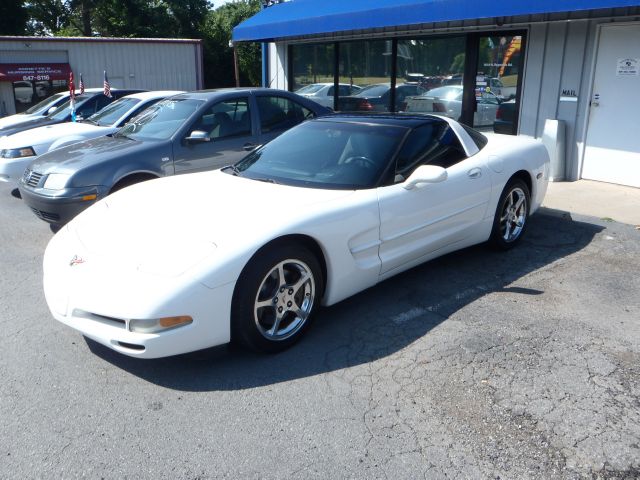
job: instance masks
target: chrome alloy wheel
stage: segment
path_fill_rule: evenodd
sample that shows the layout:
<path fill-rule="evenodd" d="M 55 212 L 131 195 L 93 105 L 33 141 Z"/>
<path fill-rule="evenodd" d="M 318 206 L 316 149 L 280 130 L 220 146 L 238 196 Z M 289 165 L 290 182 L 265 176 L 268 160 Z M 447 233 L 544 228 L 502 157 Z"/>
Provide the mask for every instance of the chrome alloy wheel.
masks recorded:
<path fill-rule="evenodd" d="M 504 200 L 499 222 L 500 234 L 506 243 L 511 243 L 518 239 L 524 228 L 528 211 L 527 198 L 524 191 L 521 188 L 517 187 L 511 190 Z"/>
<path fill-rule="evenodd" d="M 261 282 L 254 304 L 254 320 L 259 331 L 268 340 L 277 341 L 289 338 L 302 328 L 312 311 L 316 288 L 314 276 L 309 266 L 299 260 L 287 259 L 274 266 Z"/>

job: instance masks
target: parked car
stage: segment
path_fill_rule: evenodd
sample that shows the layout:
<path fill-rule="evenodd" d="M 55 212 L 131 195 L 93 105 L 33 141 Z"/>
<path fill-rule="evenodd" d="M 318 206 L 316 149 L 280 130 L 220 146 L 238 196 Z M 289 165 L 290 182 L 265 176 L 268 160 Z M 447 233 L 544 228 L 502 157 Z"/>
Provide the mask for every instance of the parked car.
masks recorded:
<path fill-rule="evenodd" d="M 158 177 L 213 169 L 236 162 L 257 146 L 266 143 L 291 127 L 307 119 L 328 114 L 331 110 L 303 97 L 284 91 L 253 88 L 249 89 L 225 89 L 181 94 L 157 103 L 136 119 L 110 136 L 97 138 L 57 149 L 44 154 L 29 165 L 18 185 L 23 200 L 39 218 L 56 225 L 63 225 L 85 208 L 111 193 L 134 183 Z"/>
<path fill-rule="evenodd" d="M 403 111 L 415 113 L 419 112 L 436 113 L 458 120 L 461 116 L 462 108 L 463 86 L 449 85 L 430 90 L 420 96 L 414 96 L 406 98 L 406 105 Z M 500 101 L 497 96 L 492 93 L 483 91 L 476 91 L 476 102 L 477 108 L 474 114 L 474 126 L 478 127 L 483 126 L 493 126 Z"/>
<path fill-rule="evenodd" d="M 1 118 L 0 119 L 0 137 L 5 135 L 5 130 L 8 131 L 8 128 L 27 122 L 37 117 L 41 117 L 53 112 L 59 106 L 68 100 L 70 94 L 68 91 L 57 93 L 47 98 L 46 98 L 23 112 Z"/>
<path fill-rule="evenodd" d="M 493 129 L 495 133 L 515 135 L 517 133 L 515 129 L 516 111 L 516 103 L 515 98 L 511 100 L 507 101 L 500 104 L 496 113 L 496 117 L 493 125 Z"/>
<path fill-rule="evenodd" d="M 333 83 L 314 83 L 301 88 L 294 93 L 306 97 L 326 107 L 334 109 L 334 101 L 335 87 Z M 339 86 L 338 93 L 339 97 L 352 95 L 359 92 L 362 88 L 355 85 L 340 83 Z"/>
<path fill-rule="evenodd" d="M 347 112 L 352 111 L 357 111 L 378 112 L 389 111 L 391 91 L 390 84 L 375 84 L 365 87 L 356 94 L 351 96 L 343 97 L 339 98 L 339 110 Z M 425 91 L 422 87 L 416 84 L 400 84 L 396 86 L 396 97 L 395 101 L 397 106 L 402 105 L 406 97 L 413 95 L 419 95 Z"/>
<path fill-rule="evenodd" d="M 126 95 L 147 91 L 138 89 L 111 89 L 111 97 L 103 96 L 103 89 L 94 88 L 85 90 L 84 94 L 75 96 L 76 118 L 79 120 L 87 118 L 118 98 Z M 26 130 L 38 127 L 71 121 L 71 101 L 67 98 L 66 102 L 61 105 L 54 111 L 43 117 L 30 118 L 26 121 L 19 124 L 6 127 L 2 129 L 1 136 L 8 136 Z"/>
<path fill-rule="evenodd" d="M 47 152 L 67 145 L 113 133 L 148 107 L 169 96 L 175 95 L 184 92 L 176 91 L 158 91 L 131 94 L 121 98 L 103 108 L 86 119 L 79 122 L 69 122 L 39 127 L 14 134 L 0 139 L 0 180 L 16 184 L 23 174 L 27 166 L 40 155 Z"/>
<path fill-rule="evenodd" d="M 331 305 L 432 258 L 488 240 L 499 249 L 510 249 L 522 239 L 529 225 L 528 217 L 541 205 L 548 183 L 549 157 L 541 142 L 521 137 L 495 136 L 489 138 L 452 120 L 432 115 L 333 115 L 302 123 L 233 165 L 218 171 L 153 180 L 119 191 L 80 214 L 49 242 L 43 261 L 45 296 L 54 318 L 117 352 L 135 357 L 152 358 L 178 354 L 225 343 L 232 339 L 258 351 L 277 352 L 296 342 L 305 331 L 314 312 L 320 305 Z"/>

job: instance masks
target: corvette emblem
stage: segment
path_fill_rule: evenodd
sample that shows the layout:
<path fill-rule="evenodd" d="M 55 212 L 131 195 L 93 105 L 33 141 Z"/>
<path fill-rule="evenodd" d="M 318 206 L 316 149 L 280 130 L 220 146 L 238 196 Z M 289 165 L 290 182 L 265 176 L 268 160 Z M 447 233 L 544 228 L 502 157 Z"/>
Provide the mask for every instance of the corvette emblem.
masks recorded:
<path fill-rule="evenodd" d="M 70 267 L 73 267 L 74 265 L 78 265 L 86 262 L 85 261 L 83 258 L 82 258 L 76 255 L 74 255 L 69 264 Z"/>

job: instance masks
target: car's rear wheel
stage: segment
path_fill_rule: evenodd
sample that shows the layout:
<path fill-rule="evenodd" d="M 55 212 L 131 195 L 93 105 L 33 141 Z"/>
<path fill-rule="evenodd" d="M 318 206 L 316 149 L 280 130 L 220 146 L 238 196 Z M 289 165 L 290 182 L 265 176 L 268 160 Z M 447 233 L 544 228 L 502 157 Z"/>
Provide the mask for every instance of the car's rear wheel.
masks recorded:
<path fill-rule="evenodd" d="M 286 349 L 298 340 L 308 328 L 311 317 L 321 297 L 323 288 L 322 271 L 315 256 L 304 247 L 296 245 L 279 245 L 267 249 L 258 253 L 243 270 L 235 289 L 232 306 L 232 339 L 255 351 L 271 353 Z"/>
<path fill-rule="evenodd" d="M 528 186 L 521 179 L 515 178 L 507 183 L 502 193 L 496 211 L 490 241 L 491 245 L 501 250 L 506 250 L 511 248 L 517 244 L 525 234 L 528 223 L 528 219 L 530 208 L 530 194 Z"/>

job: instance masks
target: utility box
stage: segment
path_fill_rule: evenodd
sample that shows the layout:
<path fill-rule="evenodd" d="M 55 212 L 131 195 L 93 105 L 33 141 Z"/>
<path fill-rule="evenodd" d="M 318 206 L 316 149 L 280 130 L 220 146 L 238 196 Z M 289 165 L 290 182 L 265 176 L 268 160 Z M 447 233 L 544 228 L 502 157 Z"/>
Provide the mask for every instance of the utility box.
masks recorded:
<path fill-rule="evenodd" d="M 550 181 L 564 181 L 566 177 L 565 144 L 565 123 L 560 120 L 546 119 L 542 136 L 542 142 L 547 149 L 550 157 Z"/>

